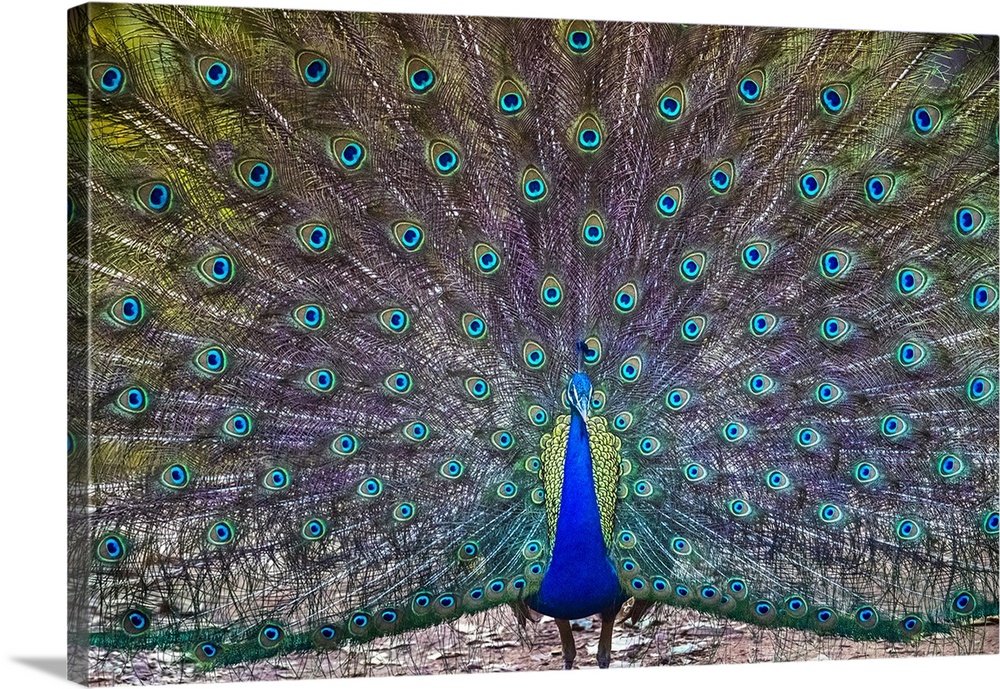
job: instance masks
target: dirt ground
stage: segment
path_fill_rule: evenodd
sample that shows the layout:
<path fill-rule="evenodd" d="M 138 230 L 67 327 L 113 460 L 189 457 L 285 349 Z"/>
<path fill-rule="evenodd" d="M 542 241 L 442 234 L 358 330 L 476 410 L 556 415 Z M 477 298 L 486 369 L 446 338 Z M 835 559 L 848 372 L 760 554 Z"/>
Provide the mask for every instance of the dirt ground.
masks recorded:
<path fill-rule="evenodd" d="M 92 648 L 91 658 L 95 668 L 92 686 L 111 686 L 117 684 L 173 683 L 287 679 L 309 677 L 420 674 L 467 672 L 504 672 L 563 668 L 559 635 L 554 621 L 547 617 L 520 630 L 511 615 L 483 614 L 439 627 L 324 654 L 297 654 L 248 665 L 204 671 L 176 652 L 149 652 L 130 658 Z M 767 630 L 686 611 L 669 609 L 636 624 L 620 619 L 616 624 L 612 649 L 612 668 L 644 666 L 948 655 L 998 652 L 998 627 L 996 617 L 979 621 L 954 634 L 928 636 L 915 643 L 862 642 L 795 631 Z M 578 653 L 574 669 L 597 668 L 596 656 L 600 622 L 596 618 L 573 621 Z"/>

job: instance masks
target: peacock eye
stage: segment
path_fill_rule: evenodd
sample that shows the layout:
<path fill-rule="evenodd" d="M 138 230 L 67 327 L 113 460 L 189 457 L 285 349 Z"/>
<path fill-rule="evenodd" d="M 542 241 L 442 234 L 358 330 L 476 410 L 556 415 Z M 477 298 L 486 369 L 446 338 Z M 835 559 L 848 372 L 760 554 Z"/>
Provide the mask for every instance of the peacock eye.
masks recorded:
<path fill-rule="evenodd" d="M 816 619 L 819 629 L 824 630 L 829 630 L 836 626 L 839 618 L 837 614 L 832 610 L 826 607 L 822 607 L 816 610 Z"/>
<path fill-rule="evenodd" d="M 408 252 L 416 252 L 421 248 L 424 242 L 425 234 L 422 227 L 414 223 L 404 221 L 396 223 L 393 227 L 393 235 L 396 240 L 403 249 Z"/>
<path fill-rule="evenodd" d="M 924 287 L 927 279 L 924 272 L 916 268 L 907 267 L 899 270 L 896 276 L 896 288 L 899 294 L 906 296 L 910 296 L 918 294 Z"/>
<path fill-rule="evenodd" d="M 821 434 L 816 429 L 809 427 L 804 427 L 797 430 L 795 434 L 795 441 L 798 446 L 804 449 L 810 449 L 815 447 L 821 442 L 822 438 Z"/>
<path fill-rule="evenodd" d="M 242 182 L 253 190 L 263 190 L 269 187 L 273 180 L 273 176 L 272 167 L 266 162 L 259 160 L 243 160 L 237 164 L 236 169 L 238 175 Z"/>
<path fill-rule="evenodd" d="M 399 522 L 406 522 L 411 520 L 415 515 L 415 506 L 409 502 L 402 502 L 394 507 L 392 515 L 395 520 Z"/>
<path fill-rule="evenodd" d="M 357 490 L 358 494 L 364 497 L 372 498 L 380 496 L 384 488 L 383 487 L 382 483 L 378 478 L 370 477 L 360 483 Z"/>
<path fill-rule="evenodd" d="M 115 402 L 118 408 L 130 414 L 137 414 L 146 411 L 149 402 L 148 395 L 145 389 L 139 386 L 133 386 L 122 391 L 117 397 Z"/>
<path fill-rule="evenodd" d="M 765 374 L 755 374 L 748 379 L 746 384 L 749 391 L 755 395 L 762 395 L 772 391 L 775 386 L 774 380 Z"/>
<path fill-rule="evenodd" d="M 364 146 L 358 140 L 348 137 L 337 137 L 331 143 L 331 150 L 335 159 L 345 170 L 355 170 L 359 168 L 366 158 L 366 151 Z"/>
<path fill-rule="evenodd" d="M 648 436 L 640 439 L 638 446 L 639 452 L 644 456 L 649 456 L 655 453 L 660 449 L 661 445 L 660 441 L 654 437 Z"/>
<path fill-rule="evenodd" d="M 593 47 L 594 35 L 592 28 L 584 21 L 574 21 L 568 25 L 565 36 L 566 44 L 571 52 L 578 55 L 583 55 L 590 51 Z"/>
<path fill-rule="evenodd" d="M 220 521 L 209 527 L 207 535 L 208 541 L 213 545 L 219 546 L 228 544 L 234 539 L 234 531 L 232 525 L 226 521 Z"/>
<path fill-rule="evenodd" d="M 226 353 L 222 348 L 215 346 L 210 346 L 200 351 L 195 355 L 194 362 L 196 367 L 203 372 L 212 375 L 218 374 L 224 372 L 228 366 L 228 357 Z"/>
<path fill-rule="evenodd" d="M 258 635 L 258 642 L 261 647 L 267 649 L 274 648 L 280 644 L 284 637 L 284 633 L 282 629 L 276 625 L 268 624 L 262 628 Z"/>
<path fill-rule="evenodd" d="M 762 71 L 758 70 L 754 70 L 741 79 L 738 86 L 738 93 L 740 98 L 746 103 L 750 104 L 758 102 L 763 92 L 764 86 L 764 75 Z"/>
<path fill-rule="evenodd" d="M 817 386 L 814 394 L 817 401 L 821 404 L 827 405 L 837 402 L 844 394 L 842 389 L 834 383 L 824 382 Z"/>
<path fill-rule="evenodd" d="M 633 415 L 629 412 L 622 412 L 614 417 L 613 424 L 615 430 L 622 432 L 628 429 L 633 424 Z"/>
<path fill-rule="evenodd" d="M 124 86 L 126 79 L 124 71 L 118 66 L 107 64 L 96 64 L 91 69 L 91 77 L 95 85 L 105 94 L 112 94 L 120 92 Z"/>
<path fill-rule="evenodd" d="M 305 304 L 296 308 L 292 313 L 293 320 L 300 326 L 308 330 L 313 331 L 320 329 L 325 323 L 325 310 L 320 306 L 316 304 Z"/>
<path fill-rule="evenodd" d="M 523 90 L 514 81 L 507 79 L 502 82 L 498 89 L 497 102 L 497 106 L 501 113 L 505 115 L 512 116 L 521 112 L 525 106 L 526 97 Z"/>
<path fill-rule="evenodd" d="M 727 506 L 732 515 L 738 517 L 746 517 L 751 515 L 753 510 L 750 504 L 746 501 L 742 499 L 736 499 L 729 501 Z"/>
<path fill-rule="evenodd" d="M 587 152 L 592 152 L 597 150 L 603 141 L 602 128 L 600 124 L 594 116 L 590 115 L 584 115 L 577 126 L 575 139 L 577 144 L 582 151 Z"/>
<path fill-rule="evenodd" d="M 723 161 L 710 173 L 710 185 L 712 190 L 716 193 L 724 193 L 728 191 L 732 184 L 735 173 L 735 169 L 732 161 Z"/>
<path fill-rule="evenodd" d="M 526 470 L 532 473 L 538 473 L 541 468 L 541 463 L 540 459 L 536 456 L 532 456 L 525 459 L 524 465 Z"/>
<path fill-rule="evenodd" d="M 820 97 L 821 103 L 826 112 L 834 115 L 842 113 L 846 107 L 850 99 L 850 87 L 846 84 L 838 83 L 829 85 L 822 90 Z"/>
<path fill-rule="evenodd" d="M 840 341 L 847 336 L 851 329 L 851 324 L 843 319 L 836 317 L 830 317 L 823 321 L 820 328 L 821 335 L 827 341 L 832 342 L 836 342 Z"/>
<path fill-rule="evenodd" d="M 917 366 L 923 362 L 927 356 L 927 352 L 924 347 L 914 342 L 904 342 L 897 348 L 897 362 L 905 368 L 912 368 Z"/>
<path fill-rule="evenodd" d="M 400 333 L 404 332 L 409 328 L 410 322 L 409 315 L 403 309 L 397 308 L 390 308 L 382 311 L 379 315 L 378 319 L 380 324 L 387 330 L 393 333 Z"/>
<path fill-rule="evenodd" d="M 340 633 L 333 625 L 324 625 L 316 632 L 314 638 L 318 646 L 321 648 L 327 649 L 332 648 L 337 641 Z"/>
<path fill-rule="evenodd" d="M 690 542 L 686 538 L 678 537 L 673 537 L 670 542 L 670 548 L 676 555 L 689 555 L 693 552 L 693 548 Z"/>
<path fill-rule="evenodd" d="M 776 613 L 775 607 L 770 602 L 762 600 L 755 603 L 752 610 L 758 621 L 762 623 L 768 623 L 774 620 Z"/>
<path fill-rule="evenodd" d="M 782 490 L 788 488 L 791 484 L 787 476 L 781 471 L 774 470 L 767 474 L 765 482 L 767 486 L 773 490 Z"/>
<path fill-rule="evenodd" d="M 980 209 L 970 206 L 966 206 L 956 209 L 954 217 L 954 226 L 959 235 L 963 237 L 968 237 L 973 235 L 980 231 L 985 224 L 986 216 Z"/>
<path fill-rule="evenodd" d="M 798 184 L 799 190 L 806 199 L 814 199 L 821 195 L 825 189 L 829 178 L 828 174 L 825 170 L 819 169 L 808 171 L 800 176 Z"/>
<path fill-rule="evenodd" d="M 530 369 L 539 369 L 544 365 L 546 358 L 545 350 L 538 343 L 531 341 L 527 341 L 524 345 L 522 352 L 524 362 Z"/>
<path fill-rule="evenodd" d="M 466 390 L 471 396 L 477 400 L 482 400 L 487 399 L 490 395 L 490 386 L 484 379 L 474 376 L 466 379 L 464 384 Z"/>
<path fill-rule="evenodd" d="M 534 167 L 528 167 L 522 175 L 521 186 L 524 195 L 527 200 L 531 202 L 537 202 L 544 199 L 548 191 L 546 182 L 539 171 Z"/>
<path fill-rule="evenodd" d="M 442 176 L 450 176 L 460 168 L 460 159 L 458 153 L 454 147 L 443 141 L 437 140 L 430 143 L 428 150 L 429 158 L 435 171 Z"/>
<path fill-rule="evenodd" d="M 832 524 L 840 522 L 844 518 L 844 514 L 841 508 L 836 505 L 829 503 L 821 505 L 818 510 L 819 517 L 822 522 L 828 524 Z"/>
<path fill-rule="evenodd" d="M 938 474 L 944 478 L 952 478 L 961 474 L 964 468 L 964 464 L 960 457 L 949 454 L 943 456 L 938 460 L 937 467 Z"/>
<path fill-rule="evenodd" d="M 358 442 L 356 437 L 349 433 L 343 433 L 335 438 L 331 444 L 331 449 L 336 454 L 345 457 L 353 455 L 358 450 Z"/>
<path fill-rule="evenodd" d="M 894 179 L 891 175 L 882 174 L 869 177 L 865 184 L 865 190 L 868 200 L 874 203 L 880 203 L 887 199 L 894 186 Z"/>
<path fill-rule="evenodd" d="M 985 532 L 990 535 L 997 535 L 1000 530 L 1000 514 L 995 510 L 985 516 L 982 523 L 982 527 Z"/>
<path fill-rule="evenodd" d="M 174 464 L 167 467 L 161 474 L 160 480 L 163 485 L 172 489 L 178 489 L 186 487 L 190 480 L 190 473 L 187 467 L 182 464 Z"/>
<path fill-rule="evenodd" d="M 596 337 L 590 337 L 585 340 L 582 354 L 584 363 L 588 365 L 595 365 L 601 360 L 603 349 L 601 341 Z"/>
<path fill-rule="evenodd" d="M 242 438 L 247 436 L 253 431 L 253 422 L 250 416 L 240 411 L 229 416 L 225 421 L 223 425 L 223 430 L 227 435 L 237 438 Z"/>
<path fill-rule="evenodd" d="M 666 393 L 665 399 L 665 403 L 668 408 L 673 411 L 678 411 L 684 408 L 691 399 L 691 394 L 688 390 L 678 387 L 670 390 Z"/>
<path fill-rule="evenodd" d="M 989 399 L 996 388 L 996 384 L 991 380 L 982 376 L 973 376 L 969 381 L 966 387 L 966 393 L 970 401 L 980 403 Z"/>
<path fill-rule="evenodd" d="M 682 278 L 687 281 L 692 282 L 698 279 L 702 272 L 706 264 L 707 260 L 706 254 L 702 252 L 692 252 L 684 257 L 681 261 L 679 268 L 679 272 Z"/>
<path fill-rule="evenodd" d="M 820 271 L 823 276 L 829 279 L 835 279 L 843 276 L 848 269 L 851 263 L 851 256 L 842 250 L 830 250 L 822 255 L 820 261 Z"/>
<path fill-rule="evenodd" d="M 127 295 L 120 298 L 109 307 L 108 314 L 114 321 L 120 325 L 127 326 L 132 326 L 141 322 L 145 315 L 145 308 L 143 302 L 138 296 L 132 295 Z"/>
<path fill-rule="evenodd" d="M 323 225 L 315 223 L 310 223 L 299 228 L 298 235 L 304 247 L 313 253 L 319 254 L 324 252 L 329 248 L 331 240 L 331 235 L 329 229 Z"/>
<path fill-rule="evenodd" d="M 305 380 L 306 384 L 313 390 L 317 392 L 328 392 L 332 390 L 336 384 L 336 376 L 330 369 L 317 369 L 308 373 Z"/>
<path fill-rule="evenodd" d="M 151 625 L 151 621 L 149 615 L 144 611 L 133 609 L 125 613 L 122 620 L 122 626 L 126 634 L 133 636 L 144 634 L 148 631 Z"/>
<path fill-rule="evenodd" d="M 426 424 L 420 421 L 414 421 L 409 423 L 403 428 L 402 433 L 406 439 L 416 442 L 421 442 L 427 439 L 429 435 L 429 430 Z"/>
<path fill-rule="evenodd" d="M 666 88 L 661 94 L 658 100 L 658 110 L 660 115 L 668 122 L 673 122 L 680 118 L 685 105 L 685 94 L 683 88 L 677 83 Z"/>
<path fill-rule="evenodd" d="M 371 619 L 367 613 L 359 611 L 351 615 L 348 627 L 351 634 L 358 636 L 362 636 L 368 633 L 368 629 Z"/>
<path fill-rule="evenodd" d="M 879 471 L 875 466 L 868 462 L 862 462 L 854 466 L 853 473 L 854 479 L 863 485 L 870 484 L 878 479 L 879 475 Z"/>
<path fill-rule="evenodd" d="M 455 460 L 449 460 L 442 465 L 440 471 L 441 475 L 450 479 L 456 479 L 460 477 L 464 474 L 465 466 L 461 461 Z"/>
<path fill-rule="evenodd" d="M 778 319 L 772 314 L 765 312 L 760 312 L 752 316 L 750 320 L 750 327 L 752 334 L 759 337 L 764 336 L 773 331 L 778 323 Z"/>
<path fill-rule="evenodd" d="M 615 308 L 621 313 L 629 313 L 635 309 L 638 301 L 638 289 L 634 283 L 630 282 L 622 286 L 616 293 L 614 299 Z"/>
<path fill-rule="evenodd" d="M 563 301 L 563 289 L 558 279 L 550 275 L 544 278 L 540 290 L 540 297 L 543 304 L 548 307 L 553 308 L 558 306 Z"/>
<path fill-rule="evenodd" d="M 727 424 L 723 429 L 723 437 L 730 442 L 735 442 L 744 438 L 748 433 L 748 429 L 742 422 L 734 421 Z"/>
<path fill-rule="evenodd" d="M 879 617 L 876 611 L 871 606 L 866 606 L 859 609 L 855 614 L 855 620 L 862 628 L 869 629 L 877 625 Z"/>
<path fill-rule="evenodd" d="M 161 213 L 169 210 L 172 198 L 172 193 L 169 187 L 166 183 L 158 181 L 154 181 L 141 184 L 136 191 L 136 198 L 143 207 L 154 213 Z"/>
<path fill-rule="evenodd" d="M 206 258 L 200 263 L 199 268 L 201 275 L 211 283 L 218 285 L 227 284 L 233 279 L 234 273 L 234 265 L 231 257 L 225 254 L 215 254 Z"/>
<path fill-rule="evenodd" d="M 641 480 L 633 483 L 633 489 L 636 495 L 640 497 L 647 497 L 653 494 L 653 486 L 647 481 Z"/>
<path fill-rule="evenodd" d="M 290 485 L 290 477 L 288 471 L 280 467 L 268 470 L 265 474 L 263 480 L 264 487 L 271 490 L 282 490 L 286 488 Z"/>
<path fill-rule="evenodd" d="M 985 283 L 979 283 L 973 286 L 970 295 L 970 302 L 974 310 L 981 313 L 989 311 L 997 305 L 998 297 L 998 291 L 996 287 Z"/>
<path fill-rule="evenodd" d="M 942 119 L 942 113 L 940 109 L 933 105 L 920 105 L 912 110 L 911 121 L 915 132 L 920 135 L 926 136 L 931 134 L 936 131 L 940 124 Z"/>
<path fill-rule="evenodd" d="M 402 395 L 410 392 L 413 386 L 413 380 L 411 375 L 404 371 L 398 371 L 391 374 L 385 378 L 384 383 L 387 389 L 394 393 Z"/>
<path fill-rule="evenodd" d="M 296 61 L 299 73 L 304 82 L 307 86 L 316 87 L 320 86 L 326 81 L 330 74 L 330 64 L 327 59 L 316 53 L 309 51 L 303 51 L 297 55 Z"/>
<path fill-rule="evenodd" d="M 684 321 L 681 328 L 681 332 L 683 339 L 689 342 L 693 342 L 699 340 L 704 333 L 707 322 L 705 317 L 701 316 L 693 316 Z"/>
<path fill-rule="evenodd" d="M 808 605 L 802 597 L 798 596 L 792 596 L 785 600 L 785 609 L 789 615 L 794 618 L 802 618 L 808 611 Z"/>
<path fill-rule="evenodd" d="M 327 534 L 327 525 L 322 519 L 310 519 L 304 523 L 301 532 L 303 538 L 309 541 L 314 541 L 322 539 Z"/>
<path fill-rule="evenodd" d="M 762 266 L 767 259 L 770 253 L 770 245 L 766 242 L 762 241 L 758 241 L 749 244 L 745 247 L 741 255 L 743 265 L 749 270 L 756 270 Z"/>
<path fill-rule="evenodd" d="M 595 412 L 599 412 L 603 410 L 606 404 L 606 396 L 604 392 L 600 390 L 596 390 L 591 393 L 591 407 Z"/>
<path fill-rule="evenodd" d="M 473 251 L 476 264 L 480 271 L 488 275 L 493 273 L 499 268 L 501 261 L 499 254 L 490 246 L 484 243 L 480 243 L 475 246 Z"/>
<path fill-rule="evenodd" d="M 951 607 L 954 612 L 964 615 L 970 614 L 976 609 L 976 599 L 972 594 L 966 591 L 962 591 L 954 597 Z"/>
<path fill-rule="evenodd" d="M 767 487 L 773 490 L 782 490 L 789 487 L 791 484 L 787 476 L 779 471 L 772 471 L 767 476 L 765 483 L 767 483 Z"/>
<path fill-rule="evenodd" d="M 518 488 L 517 484 L 508 481 L 500 485 L 497 490 L 497 495 L 502 498 L 507 499 L 515 497 L 518 492 Z"/>
<path fill-rule="evenodd" d="M 911 615 L 909 615 L 900 622 L 899 629 L 903 635 L 912 637 L 920 634 L 923 629 L 923 621 L 918 617 Z"/>
<path fill-rule="evenodd" d="M 110 563 L 118 562 L 124 558 L 126 553 L 126 549 L 123 541 L 119 536 L 111 534 L 104 537 L 98 542 L 97 551 L 97 555 L 99 559 L 105 562 Z"/>
<path fill-rule="evenodd" d="M 704 466 L 696 462 L 690 462 L 683 469 L 685 479 L 693 483 L 701 482 L 707 477 L 708 473 Z"/>
<path fill-rule="evenodd" d="M 208 642 L 200 643 L 194 652 L 196 659 L 202 663 L 209 663 L 219 654 L 220 650 L 216 644 Z"/>
<path fill-rule="evenodd" d="M 499 449 L 504 450 L 511 449 L 515 443 L 513 436 L 510 431 L 504 430 L 498 430 L 491 435 L 491 443 Z"/>
<path fill-rule="evenodd" d="M 542 555 L 543 551 L 542 542 L 535 540 L 531 540 L 526 543 L 522 549 L 522 554 L 527 560 L 536 559 Z"/>
<path fill-rule="evenodd" d="M 908 541 L 912 541 L 918 539 L 922 532 L 921 528 L 913 519 L 902 519 L 896 525 L 895 532 L 897 537 L 901 540 Z"/>
<path fill-rule="evenodd" d="M 681 205 L 683 197 L 683 191 L 681 186 L 676 185 L 666 188 L 657 199 L 657 212 L 664 217 L 671 217 L 675 215 L 679 209 Z"/>
<path fill-rule="evenodd" d="M 604 241 L 606 232 L 604 222 L 598 213 L 590 213 L 584 221 L 581 229 L 581 233 L 584 243 L 589 246 L 594 247 L 598 246 Z"/>
<path fill-rule="evenodd" d="M 642 360 L 638 355 L 633 355 L 623 361 L 619 369 L 619 374 L 621 381 L 628 383 L 632 383 L 638 380 L 642 370 Z"/>
<path fill-rule="evenodd" d="M 907 432 L 909 425 L 906 420 L 896 415 L 888 415 L 882 418 L 880 425 L 880 431 L 883 436 L 889 439 L 894 439 L 903 435 Z"/>
<path fill-rule="evenodd" d="M 407 84 L 412 91 L 417 94 L 424 94 L 433 89 L 437 82 L 436 73 L 432 66 L 423 58 L 414 56 L 409 59 L 405 65 L 405 72 Z"/>
<path fill-rule="evenodd" d="M 548 420 L 548 414 L 543 407 L 536 405 L 530 405 L 527 411 L 529 422 L 536 426 L 544 426 Z"/>
<path fill-rule="evenodd" d="M 465 313 L 462 317 L 462 327 L 465 334 L 471 339 L 476 340 L 483 338 L 487 330 L 486 324 L 482 317 L 473 313 Z"/>
<path fill-rule="evenodd" d="M 460 561 L 467 562 L 476 558 L 480 553 L 479 545 L 473 541 L 467 541 L 459 546 L 457 555 Z"/>
<path fill-rule="evenodd" d="M 198 64 L 198 73 L 208 87 L 215 91 L 221 91 L 225 89 L 229 86 L 232 75 L 232 71 L 228 63 L 218 58 L 205 56 L 199 59 Z"/>

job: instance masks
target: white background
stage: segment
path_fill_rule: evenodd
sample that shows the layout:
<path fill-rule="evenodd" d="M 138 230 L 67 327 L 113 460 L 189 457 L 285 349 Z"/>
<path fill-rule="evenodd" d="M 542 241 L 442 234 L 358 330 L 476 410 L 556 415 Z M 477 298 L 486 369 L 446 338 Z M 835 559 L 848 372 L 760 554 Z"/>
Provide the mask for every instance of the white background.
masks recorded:
<path fill-rule="evenodd" d="M 65 686 L 62 665 L 65 653 L 65 212 L 65 3 L 42 0 L 5 0 L 0 20 L 0 106 L 2 146 L 0 150 L 0 342 L 3 352 L 0 400 L 0 688 Z M 216 0 L 216 5 L 262 5 L 301 8 L 630 20 L 1000 34 L 1000 10 L 995 0 L 799 0 L 795 2 L 712 0 L 697 2 L 643 2 L 639 0 L 482 0 L 476 3 L 453 0 L 327 0 L 264 0 L 260 2 Z M 808 687 L 881 686 L 889 689 L 996 686 L 1000 661 L 994 656 L 873 661 L 869 660 L 700 667 L 670 667 L 597 672 L 503 674 L 387 679 L 338 680 L 338 686 L 371 689 L 461 689 L 472 681 L 485 689 L 509 689 L 512 680 L 531 688 L 549 685 L 589 689 L 611 681 L 639 687 L 682 686 L 745 688 L 799 685 Z M 321 686 L 323 679 L 300 686 Z M 244 687 L 274 686 L 251 682 Z"/>

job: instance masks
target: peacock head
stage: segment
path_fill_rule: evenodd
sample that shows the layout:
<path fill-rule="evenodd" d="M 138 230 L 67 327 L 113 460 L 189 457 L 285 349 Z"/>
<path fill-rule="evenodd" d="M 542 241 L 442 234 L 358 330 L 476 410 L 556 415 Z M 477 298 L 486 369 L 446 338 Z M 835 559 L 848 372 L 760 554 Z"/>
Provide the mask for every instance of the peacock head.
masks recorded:
<path fill-rule="evenodd" d="M 593 388 L 591 382 L 586 374 L 581 372 L 577 372 L 572 377 L 567 387 L 566 394 L 567 400 L 571 407 L 577 411 L 583 419 L 587 419 L 590 405 L 590 400 Z"/>

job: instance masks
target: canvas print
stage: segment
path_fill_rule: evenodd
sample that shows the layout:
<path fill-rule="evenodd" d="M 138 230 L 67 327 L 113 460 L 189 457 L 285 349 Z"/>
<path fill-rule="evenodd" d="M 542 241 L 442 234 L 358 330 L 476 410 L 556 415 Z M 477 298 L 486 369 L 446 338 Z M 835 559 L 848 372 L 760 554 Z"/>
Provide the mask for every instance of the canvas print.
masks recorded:
<path fill-rule="evenodd" d="M 97 685 L 981 653 L 998 652 L 998 42 L 986 36 L 90 3 L 69 13 L 69 646 L 71 679 Z"/>

